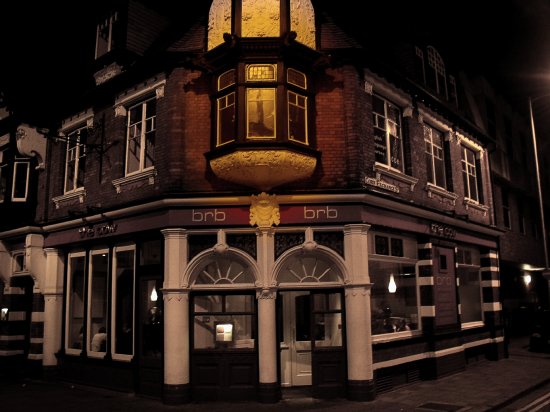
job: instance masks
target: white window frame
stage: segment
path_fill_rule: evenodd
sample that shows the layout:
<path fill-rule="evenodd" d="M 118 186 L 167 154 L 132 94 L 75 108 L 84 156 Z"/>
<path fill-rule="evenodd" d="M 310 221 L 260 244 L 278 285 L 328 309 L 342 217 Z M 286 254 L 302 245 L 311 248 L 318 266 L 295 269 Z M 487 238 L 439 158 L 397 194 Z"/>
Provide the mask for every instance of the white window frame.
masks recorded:
<path fill-rule="evenodd" d="M 308 120 L 308 97 L 304 95 L 291 90 L 287 90 L 287 117 L 288 139 L 289 141 L 293 141 L 302 144 L 309 145 Z M 290 136 L 290 129 L 291 131 L 290 120 L 291 116 L 290 115 L 291 106 L 293 106 L 304 111 L 304 126 L 305 132 L 304 141 L 302 141 L 295 139 Z M 291 95 L 296 95 L 296 103 L 291 102 Z M 302 106 L 299 105 L 299 99 L 300 97 L 304 99 L 304 105 Z"/>
<path fill-rule="evenodd" d="M 384 101 L 384 114 L 376 113 L 377 116 L 383 116 L 385 141 L 386 159 L 387 157 L 386 164 L 379 161 L 374 162 L 384 167 L 402 174 L 404 174 L 404 156 L 403 133 L 403 111 L 402 107 L 392 102 L 382 95 L 380 93 L 372 96 Z M 390 123 L 395 125 L 395 126 L 398 131 L 396 137 L 399 141 L 400 163 L 400 168 L 396 168 L 392 166 L 391 146 L 390 135 L 391 137 L 390 128 Z M 395 107 L 399 112 L 400 124 L 398 125 L 388 119 L 388 107 L 390 106 Z M 374 128 L 382 129 L 380 127 L 373 123 Z M 373 109 L 373 114 L 375 113 Z"/>
<path fill-rule="evenodd" d="M 141 174 L 150 170 L 154 170 L 155 168 L 154 159 L 153 161 L 153 165 L 145 167 L 146 143 L 147 125 L 149 120 L 153 126 L 150 131 L 154 131 L 156 134 L 157 113 L 157 109 L 155 109 L 155 113 L 153 117 L 147 118 L 146 115 L 148 102 L 156 100 L 156 96 L 146 97 L 132 105 L 127 109 L 126 136 L 125 163 L 125 176 L 129 176 Z M 130 135 L 132 125 L 130 123 L 131 120 L 130 111 L 141 107 L 141 125 L 142 123 L 141 132 L 139 138 L 140 142 L 139 165 L 137 170 L 130 172 L 128 170 L 129 149 Z"/>
<path fill-rule="evenodd" d="M 444 133 L 436 128 L 427 123 L 423 123 L 424 133 L 424 140 L 426 144 L 429 144 L 430 152 L 425 151 L 426 155 L 429 156 L 432 166 L 432 176 L 428 176 L 428 182 L 433 185 L 443 189 L 447 190 L 447 186 L 445 147 L 445 140 Z M 437 184 L 436 171 L 436 163 L 435 159 L 438 158 L 434 151 L 434 147 L 441 150 L 441 160 L 443 164 L 443 185 Z M 440 135 L 441 139 L 441 146 L 438 146 L 434 141 L 433 133 L 434 131 Z M 426 134 L 426 130 L 429 130 L 429 140 L 426 135 Z"/>
<path fill-rule="evenodd" d="M 436 89 L 437 93 L 444 94 L 447 99 L 448 97 L 448 93 L 447 89 L 446 80 L 443 86 L 439 84 L 439 75 L 446 79 L 445 66 L 443 59 L 435 48 L 431 46 L 427 46 L 428 63 L 434 70 Z"/>
<path fill-rule="evenodd" d="M 136 288 L 136 244 L 130 244 L 128 245 L 118 245 L 113 248 L 112 257 L 112 269 L 110 273 L 111 279 L 111 327 L 110 329 L 111 353 L 113 360 L 131 361 L 135 354 L 135 340 L 136 318 L 135 310 Z M 129 251 L 134 251 L 133 280 L 133 287 L 132 294 L 133 298 L 132 313 L 131 337 L 132 341 L 132 355 L 115 353 L 116 347 L 116 305 L 116 300 L 117 288 L 116 283 L 117 279 L 116 275 L 117 271 L 117 252 L 127 252 Z"/>
<path fill-rule="evenodd" d="M 78 186 L 80 163 L 83 158 L 85 160 L 87 154 L 85 144 L 81 142 L 80 131 L 85 129 L 89 126 L 85 125 L 72 130 L 67 136 L 65 164 L 64 187 L 64 194 L 69 194 L 83 191 L 84 185 Z M 70 190 L 68 188 L 69 184 L 68 180 L 69 162 L 73 159 L 69 157 L 69 152 L 74 150 L 74 175 Z M 75 146 L 71 148 L 70 144 L 75 142 Z"/>
<path fill-rule="evenodd" d="M 106 351 L 97 352 L 91 350 L 92 330 L 92 308 L 93 280 L 93 256 L 103 254 L 107 254 L 107 262 L 109 262 L 110 256 L 110 252 L 109 248 L 102 248 L 100 249 L 93 249 L 89 251 L 87 265 L 88 269 L 87 278 L 87 284 L 88 286 L 86 291 L 87 297 L 86 326 L 87 334 L 86 345 L 85 345 L 88 357 L 97 358 L 104 358 Z M 111 302 L 106 289 L 105 296 L 107 302 L 105 303 L 107 311 Z M 111 331 L 107 325 L 105 325 L 108 340 L 111 332 Z M 107 270 L 107 279 L 110 275 L 109 270 L 109 264 Z M 109 320 L 107 314 L 105 314 L 105 320 Z"/>
<path fill-rule="evenodd" d="M 467 179 L 462 179 L 465 180 L 467 184 L 464 188 L 464 197 L 470 201 L 480 204 L 481 194 L 481 190 L 482 188 L 479 182 L 481 170 L 480 169 L 475 161 L 479 159 L 479 152 L 472 148 L 465 145 L 461 145 L 461 166 L 462 164 L 461 172 L 464 177 L 465 172 Z M 472 190 L 470 184 L 470 177 L 474 177 L 476 183 L 477 199 L 472 197 Z M 474 154 L 474 164 L 470 163 L 467 158 L 467 153 L 470 152 Z M 470 172 L 469 167 L 473 167 L 476 175 L 472 175 Z M 464 166 L 466 167 L 464 170 Z"/>
<path fill-rule="evenodd" d="M 82 342 L 82 346 L 78 349 L 72 348 L 69 345 L 69 325 L 71 321 L 71 311 L 72 305 L 71 301 L 72 279 L 71 277 L 67 275 L 66 287 L 65 318 L 65 343 L 64 341 L 65 349 L 65 353 L 71 355 L 80 355 L 84 349 L 84 342 Z M 71 264 L 72 258 L 84 257 L 84 268 L 86 268 L 86 254 L 85 250 L 80 252 L 72 252 L 68 254 L 67 259 L 67 274 L 71 274 Z M 84 324 L 86 313 L 82 313 L 83 319 L 83 324 Z M 84 287 L 84 293 L 88 292 Z M 84 274 L 84 282 L 86 276 Z"/>
<path fill-rule="evenodd" d="M 16 157 L 14 163 L 13 169 L 12 188 L 11 198 L 12 202 L 23 202 L 27 201 L 29 191 L 30 169 L 30 161 L 26 158 L 20 158 Z M 17 170 L 20 163 L 26 166 L 25 171 L 26 169 L 25 186 L 25 197 L 16 197 L 16 183 L 18 176 Z"/>

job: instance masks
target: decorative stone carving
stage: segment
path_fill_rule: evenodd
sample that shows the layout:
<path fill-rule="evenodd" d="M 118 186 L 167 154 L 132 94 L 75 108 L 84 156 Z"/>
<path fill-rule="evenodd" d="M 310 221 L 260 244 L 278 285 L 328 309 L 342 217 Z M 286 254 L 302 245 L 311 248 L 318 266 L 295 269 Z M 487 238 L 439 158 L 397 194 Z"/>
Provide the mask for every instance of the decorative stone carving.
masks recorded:
<path fill-rule="evenodd" d="M 238 151 L 210 160 L 210 165 L 213 171 L 219 178 L 265 191 L 280 185 L 311 176 L 315 169 L 317 160 L 314 156 L 309 156 L 287 150 L 256 150 Z"/>
<path fill-rule="evenodd" d="M 99 71 L 94 74 L 94 77 L 96 85 L 100 85 L 122 73 L 122 67 L 115 63 L 112 64 Z"/>
<path fill-rule="evenodd" d="M 310 0 L 290 0 L 290 11 L 291 21 L 290 30 L 296 32 L 297 36 L 296 40 L 302 44 L 311 48 L 316 49 L 315 34 L 315 16 L 313 7 Z"/>
<path fill-rule="evenodd" d="M 213 0 L 209 13 L 208 28 L 208 51 L 223 43 L 225 33 L 231 33 L 231 0 Z"/>
<path fill-rule="evenodd" d="M 127 109 L 122 105 L 117 105 L 115 108 L 115 117 L 125 117 L 127 114 Z"/>
<path fill-rule="evenodd" d="M 250 219 L 250 223 L 252 226 L 256 225 L 260 228 L 267 228 L 280 224 L 280 217 L 279 206 L 275 195 L 269 195 L 263 191 L 260 195 L 251 195 Z"/>
<path fill-rule="evenodd" d="M 367 94 L 372 95 L 373 93 L 373 88 L 374 86 L 372 82 L 366 81 L 364 83 L 364 90 Z"/>
<path fill-rule="evenodd" d="M 413 116 L 413 108 L 412 106 L 408 106 L 403 109 L 403 117 L 406 118 L 412 118 Z"/>
<path fill-rule="evenodd" d="M 164 97 L 165 87 L 165 85 L 163 84 L 161 85 L 155 89 L 155 93 L 156 99 L 160 99 L 160 98 Z"/>
<path fill-rule="evenodd" d="M 42 134 L 38 133 L 37 129 L 24 124 L 18 127 L 16 135 L 17 145 L 18 152 L 22 155 L 32 157 L 36 157 L 38 161 L 37 169 L 42 170 L 44 169 L 46 153 L 46 140 Z"/>
<path fill-rule="evenodd" d="M 278 37 L 281 35 L 280 30 L 280 0 L 242 0 L 242 26 L 241 33 L 242 37 Z"/>

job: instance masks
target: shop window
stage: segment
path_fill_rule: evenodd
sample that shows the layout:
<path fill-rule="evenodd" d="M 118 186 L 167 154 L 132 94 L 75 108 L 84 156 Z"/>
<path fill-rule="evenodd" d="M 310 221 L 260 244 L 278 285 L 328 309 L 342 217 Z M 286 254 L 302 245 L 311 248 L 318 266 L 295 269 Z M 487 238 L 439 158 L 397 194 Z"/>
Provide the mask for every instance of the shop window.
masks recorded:
<path fill-rule="evenodd" d="M 73 192 L 84 187 L 85 167 L 86 153 L 85 146 L 88 135 L 88 127 L 83 127 L 73 131 L 67 135 L 65 171 L 64 190 L 65 193 Z"/>
<path fill-rule="evenodd" d="M 418 287 L 416 265 L 416 242 L 411 239 L 371 234 L 370 243 L 374 240 L 375 245 L 370 247 L 369 260 L 369 272 L 370 280 L 373 284 L 371 291 L 371 307 L 372 335 L 379 335 L 393 333 L 410 334 L 410 332 L 419 329 L 419 308 Z"/>
<path fill-rule="evenodd" d="M 127 114 L 126 164 L 125 174 L 130 175 L 154 168 L 154 152 L 155 146 L 157 101 L 154 97 L 137 104 L 129 108 Z"/>
<path fill-rule="evenodd" d="M 66 353 L 79 353 L 83 349 L 84 319 L 85 283 L 86 257 L 84 252 L 69 254 L 67 265 L 67 295 L 66 328 Z"/>
<path fill-rule="evenodd" d="M 313 300 L 314 333 L 315 347 L 339 347 L 343 345 L 342 332 L 342 310 L 341 293 L 328 293 L 324 294 L 312 294 Z"/>
<path fill-rule="evenodd" d="M 373 95 L 373 114 L 374 136 L 375 160 L 377 162 L 402 172 L 404 170 L 403 165 L 402 121 L 401 109 L 387 100 L 379 96 Z"/>
<path fill-rule="evenodd" d="M 459 280 L 459 285 L 458 289 L 461 311 L 461 322 L 464 324 L 483 321 L 482 302 L 482 294 L 480 268 L 480 257 L 478 249 L 459 247 L 457 250 L 457 273 Z"/>
<path fill-rule="evenodd" d="M 88 344 L 87 349 L 89 353 L 106 353 L 107 333 L 108 294 L 109 254 L 109 250 L 104 250 L 95 250 L 90 252 L 88 300 L 88 318 L 87 327 Z"/>
<path fill-rule="evenodd" d="M 256 339 L 256 312 L 254 295 L 229 294 L 225 295 L 216 294 L 214 295 L 197 295 L 193 297 L 193 349 L 225 350 L 232 349 L 254 349 Z"/>
<path fill-rule="evenodd" d="M 114 305 L 112 311 L 112 328 L 114 332 L 112 336 L 113 358 L 119 356 L 124 359 L 128 355 L 133 355 L 134 351 L 133 346 L 134 305 L 135 285 L 135 246 L 122 246 L 114 248 L 114 254 L 112 284 L 112 293 Z"/>
<path fill-rule="evenodd" d="M 163 352 L 163 302 L 161 294 L 162 280 L 158 278 L 156 279 L 141 280 L 141 293 L 139 303 L 141 323 L 141 355 L 152 358 L 160 359 Z"/>

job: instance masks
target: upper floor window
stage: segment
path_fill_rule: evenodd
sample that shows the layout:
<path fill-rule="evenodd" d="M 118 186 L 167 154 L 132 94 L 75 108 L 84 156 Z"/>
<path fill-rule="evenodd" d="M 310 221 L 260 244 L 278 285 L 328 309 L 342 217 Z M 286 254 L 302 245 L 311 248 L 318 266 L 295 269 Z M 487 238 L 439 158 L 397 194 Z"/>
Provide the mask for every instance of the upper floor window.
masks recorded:
<path fill-rule="evenodd" d="M 216 109 L 217 113 L 216 126 L 216 147 L 238 140 L 252 141 L 257 140 L 287 140 L 309 145 L 308 124 L 308 108 L 309 102 L 307 93 L 308 87 L 306 74 L 292 68 L 287 68 L 285 81 L 283 85 L 278 82 L 280 66 L 276 64 L 245 64 L 243 72 L 231 69 L 221 74 L 217 80 L 217 90 Z M 244 110 L 245 116 L 245 124 L 240 127 L 236 120 L 236 113 Z M 239 76 L 244 77 L 244 84 L 238 85 L 237 80 Z M 238 137 L 237 131 L 243 129 L 244 139 Z M 244 96 L 244 101 L 239 102 L 238 96 Z M 286 93 L 280 93 L 281 89 L 286 89 Z M 286 119 L 286 124 L 280 121 Z M 242 94 L 238 89 L 242 89 Z"/>
<path fill-rule="evenodd" d="M 443 60 L 437 50 L 431 46 L 428 46 L 427 49 L 428 63 L 427 72 L 426 76 L 427 84 L 439 94 L 443 95 L 447 99 L 447 89 L 446 80 L 445 65 Z"/>
<path fill-rule="evenodd" d="M 113 12 L 112 14 L 99 23 L 97 27 L 96 42 L 96 50 L 95 57 L 96 59 L 112 50 L 114 45 L 114 30 L 115 24 L 118 20 L 118 16 L 116 12 Z"/>
<path fill-rule="evenodd" d="M 127 118 L 126 167 L 125 175 L 128 175 L 149 169 L 154 166 L 154 156 L 156 125 L 156 98 L 153 97 L 129 108 Z"/>
<path fill-rule="evenodd" d="M 401 109 L 388 101 L 378 96 L 373 95 L 373 119 L 374 131 L 375 161 L 399 170 L 403 172 L 403 155 L 402 132 L 402 118 Z"/>
<path fill-rule="evenodd" d="M 12 194 L 11 194 L 13 202 L 24 202 L 27 200 L 30 176 L 30 162 L 28 158 L 24 157 L 16 156 L 14 160 L 13 175 L 12 190 Z"/>
<path fill-rule="evenodd" d="M 501 192 L 502 202 L 503 224 L 505 228 L 511 229 L 511 217 L 510 208 L 509 193 L 507 189 L 503 187 L 502 186 Z"/>
<path fill-rule="evenodd" d="M 442 133 L 428 125 L 424 125 L 424 135 L 426 155 L 426 163 L 428 178 L 428 182 L 440 187 L 446 188 L 445 166 L 444 147 L 444 141 Z"/>
<path fill-rule="evenodd" d="M 67 135 L 66 157 L 65 168 L 65 176 L 64 189 L 65 193 L 71 192 L 83 187 L 84 185 L 85 167 L 86 151 L 85 146 L 88 135 L 88 127 L 82 127 L 72 132 Z"/>
<path fill-rule="evenodd" d="M 8 168 L 7 155 L 9 149 L 5 148 L 0 150 L 0 202 L 4 202 L 6 197 L 8 180 Z"/>
<path fill-rule="evenodd" d="M 476 157 L 476 152 L 464 146 L 461 146 L 461 159 L 464 190 L 464 194 L 466 198 L 477 202 L 481 202 L 479 180 L 481 176 L 479 163 Z"/>

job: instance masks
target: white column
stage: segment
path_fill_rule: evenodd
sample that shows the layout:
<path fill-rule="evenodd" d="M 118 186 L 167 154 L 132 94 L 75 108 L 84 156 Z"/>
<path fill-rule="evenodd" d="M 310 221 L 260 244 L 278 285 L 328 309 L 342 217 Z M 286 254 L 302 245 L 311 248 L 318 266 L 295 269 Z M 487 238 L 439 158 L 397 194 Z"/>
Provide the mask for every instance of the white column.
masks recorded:
<path fill-rule="evenodd" d="M 183 282 L 183 276 L 187 263 L 187 235 L 185 229 L 168 229 L 162 230 L 165 240 L 164 282 L 163 286 L 164 310 L 164 385 L 184 385 L 190 383 L 189 364 L 189 311 L 188 290 L 184 289 Z"/>
<path fill-rule="evenodd" d="M 44 251 L 46 255 L 45 279 L 43 281 L 43 293 L 45 301 L 44 316 L 44 332 L 43 355 L 43 366 L 57 366 L 57 359 L 55 355 L 61 348 L 62 329 L 63 279 L 64 266 L 62 258 L 58 250 L 53 248 L 46 248 Z"/>
<path fill-rule="evenodd" d="M 360 400 L 372 399 L 374 395 L 373 378 L 373 365 L 371 323 L 370 290 L 371 286 L 368 268 L 368 231 L 371 226 L 364 224 L 345 225 L 344 232 L 344 249 L 345 259 L 349 274 L 346 284 L 345 298 L 346 302 L 346 333 L 348 372 L 348 396 L 353 399 Z"/>
<path fill-rule="evenodd" d="M 258 330 L 259 366 L 259 380 L 260 384 L 273 384 L 277 382 L 277 349 L 276 326 L 276 309 L 275 302 L 276 292 L 272 290 L 263 290 L 257 293 L 258 303 Z"/>

